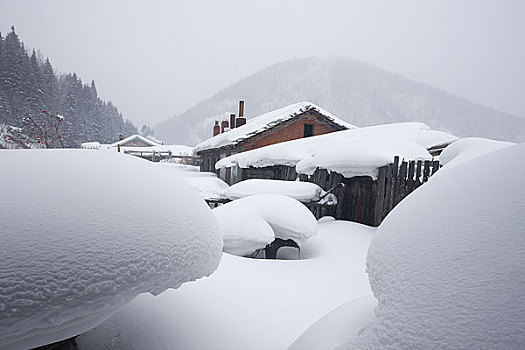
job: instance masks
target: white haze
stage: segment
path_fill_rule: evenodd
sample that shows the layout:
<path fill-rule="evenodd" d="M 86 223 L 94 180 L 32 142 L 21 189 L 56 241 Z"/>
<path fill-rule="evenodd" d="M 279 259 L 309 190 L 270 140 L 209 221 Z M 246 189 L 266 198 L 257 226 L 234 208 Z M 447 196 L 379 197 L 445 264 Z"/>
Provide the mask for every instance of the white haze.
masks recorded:
<path fill-rule="evenodd" d="M 114 102 L 125 116 L 139 127 L 145 123 L 152 125 L 180 113 L 226 86 L 270 64 L 296 57 L 321 56 L 351 56 L 413 79 L 444 89 L 478 103 L 525 117 L 525 70 L 521 67 L 525 59 L 525 22 L 521 18 L 525 10 L 525 1 L 374 1 L 292 1 L 288 0 L 252 2 L 240 1 L 140 1 L 1 0 L 0 5 L 0 30 L 4 36 L 13 24 L 28 48 L 36 48 L 49 58 L 59 72 L 76 72 L 86 83 L 95 80 L 101 97 Z"/>

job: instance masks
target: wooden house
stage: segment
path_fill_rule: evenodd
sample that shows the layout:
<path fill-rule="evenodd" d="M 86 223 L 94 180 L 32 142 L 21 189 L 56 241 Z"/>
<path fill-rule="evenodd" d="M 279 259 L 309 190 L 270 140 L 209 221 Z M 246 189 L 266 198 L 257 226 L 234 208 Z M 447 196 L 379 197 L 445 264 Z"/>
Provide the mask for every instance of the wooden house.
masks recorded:
<path fill-rule="evenodd" d="M 208 171 L 217 172 L 221 179 L 230 184 L 236 183 L 243 176 L 241 168 L 237 167 L 222 168 L 216 171 L 215 164 L 221 159 L 239 153 L 282 142 L 344 130 L 355 128 L 355 126 L 343 121 L 330 113 L 310 102 L 300 102 L 253 118 L 247 121 L 244 117 L 244 102 L 240 100 L 239 109 L 239 118 L 232 114 L 229 121 L 216 121 L 213 130 L 214 136 L 196 146 L 194 151 L 200 158 L 201 171 Z"/>
<path fill-rule="evenodd" d="M 242 166 L 240 181 L 255 178 L 261 178 L 292 181 L 298 178 L 302 181 L 309 181 L 336 195 L 338 205 L 329 207 L 316 206 L 310 208 L 318 218 L 325 215 L 333 216 L 337 219 L 349 220 L 377 227 L 394 206 L 424 182 L 438 170 L 440 165 L 437 157 L 442 149 L 457 139 L 455 136 L 439 131 L 433 130 L 421 123 L 398 123 L 371 127 L 355 129 L 272 145 L 227 157 L 217 163 L 218 169 L 237 166 Z"/>

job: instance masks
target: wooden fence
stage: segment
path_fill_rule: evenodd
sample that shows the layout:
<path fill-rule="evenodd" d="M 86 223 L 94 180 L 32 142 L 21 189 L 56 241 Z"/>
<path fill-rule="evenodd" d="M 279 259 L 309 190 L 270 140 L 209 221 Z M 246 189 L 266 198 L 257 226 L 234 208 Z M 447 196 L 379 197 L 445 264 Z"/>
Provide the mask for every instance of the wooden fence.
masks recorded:
<path fill-rule="evenodd" d="M 399 162 L 399 158 L 395 157 L 394 162 L 383 167 L 379 168 L 376 181 L 368 176 L 345 178 L 339 174 L 333 173 L 329 174 L 325 171 L 317 170 L 321 173 L 326 172 L 325 176 L 331 177 L 335 181 L 341 181 L 345 186 L 337 195 L 339 200 L 334 214 L 337 219 L 349 220 L 377 227 L 393 208 L 405 197 L 424 183 L 439 169 L 440 165 L 438 161 L 408 161 Z M 314 173 L 313 181 L 323 187 L 319 182 Z"/>
<path fill-rule="evenodd" d="M 378 169 L 377 180 L 373 179 L 369 176 L 362 176 L 346 178 L 341 174 L 318 168 L 312 176 L 297 174 L 294 167 L 284 166 L 276 166 L 260 168 L 246 168 L 242 170 L 241 180 L 256 178 L 292 181 L 299 177 L 301 181 L 307 181 L 315 183 L 326 191 L 335 188 L 333 192 L 338 198 L 337 206 L 316 205 L 312 204 L 307 205 L 317 218 L 328 215 L 337 219 L 348 220 L 374 226 L 378 226 L 391 210 L 405 197 L 424 183 L 439 169 L 440 165 L 438 161 L 404 161 L 400 162 L 399 157 L 395 157 L 392 163 Z"/>

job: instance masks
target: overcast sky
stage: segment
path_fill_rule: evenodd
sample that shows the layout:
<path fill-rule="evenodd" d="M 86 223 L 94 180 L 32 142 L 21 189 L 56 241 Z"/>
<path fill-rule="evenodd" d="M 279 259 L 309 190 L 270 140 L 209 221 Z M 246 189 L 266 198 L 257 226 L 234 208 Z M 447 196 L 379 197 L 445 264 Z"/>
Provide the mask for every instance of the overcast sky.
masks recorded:
<path fill-rule="evenodd" d="M 307 56 L 348 56 L 357 58 L 388 70 L 451 92 L 475 102 L 525 117 L 525 1 L 460 1 L 345 1 L 313 0 L 219 1 L 45 0 L 0 0 L 0 30 L 4 36 L 13 24 L 27 47 L 36 48 L 49 57 L 56 70 L 61 73 L 76 72 L 87 84 L 94 78 L 100 96 L 115 103 L 122 113 L 139 127 L 145 123 L 152 125 L 181 112 L 230 84 L 275 62 Z"/>

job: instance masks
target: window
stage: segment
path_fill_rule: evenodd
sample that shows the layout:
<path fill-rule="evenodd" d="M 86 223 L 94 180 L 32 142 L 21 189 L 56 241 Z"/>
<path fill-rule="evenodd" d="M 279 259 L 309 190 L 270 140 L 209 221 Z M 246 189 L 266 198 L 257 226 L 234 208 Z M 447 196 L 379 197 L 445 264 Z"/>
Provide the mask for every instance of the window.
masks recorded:
<path fill-rule="evenodd" d="M 309 137 L 314 135 L 314 125 L 312 124 L 304 124 L 304 132 L 303 137 Z"/>

